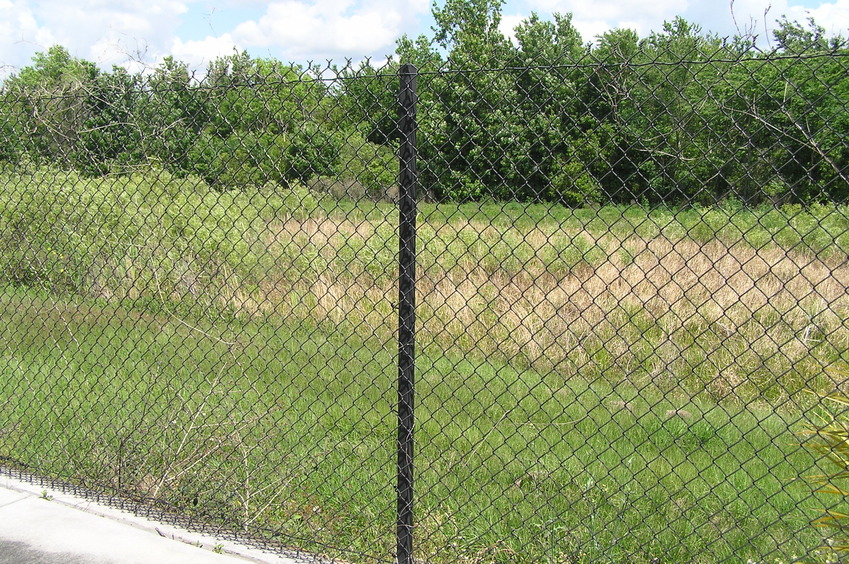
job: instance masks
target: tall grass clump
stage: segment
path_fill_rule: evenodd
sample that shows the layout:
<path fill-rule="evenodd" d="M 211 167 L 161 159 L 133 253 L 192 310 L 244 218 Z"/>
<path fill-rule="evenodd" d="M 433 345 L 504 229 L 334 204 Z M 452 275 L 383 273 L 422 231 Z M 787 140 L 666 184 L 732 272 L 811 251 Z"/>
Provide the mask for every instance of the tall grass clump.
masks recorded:
<path fill-rule="evenodd" d="M 176 178 L 162 170 L 125 177 L 82 178 L 74 172 L 39 169 L 19 174 L 4 173 L 3 184 L 11 188 L 0 194 L 0 276 L 8 283 L 101 298 L 189 297 L 196 301 L 209 301 L 222 287 L 254 279 L 269 266 L 270 257 L 254 241 L 269 221 L 277 217 L 308 217 L 318 205 L 317 200 L 306 189 L 275 186 L 220 192 L 196 177 Z"/>

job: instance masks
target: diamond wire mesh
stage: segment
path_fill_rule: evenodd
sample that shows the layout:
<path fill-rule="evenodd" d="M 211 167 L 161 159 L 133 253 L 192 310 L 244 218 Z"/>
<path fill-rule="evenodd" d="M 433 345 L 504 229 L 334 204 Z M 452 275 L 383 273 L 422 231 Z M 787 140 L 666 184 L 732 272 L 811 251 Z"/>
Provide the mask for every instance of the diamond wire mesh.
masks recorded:
<path fill-rule="evenodd" d="M 327 82 L 297 68 L 259 65 L 235 57 L 226 68 L 215 68 L 198 84 L 180 66 L 162 68 L 148 78 L 104 74 L 83 85 L 11 85 L 3 95 L 18 106 L 7 142 L 20 152 L 4 163 L 2 239 L 3 317 L 2 452 L 6 463 L 98 492 L 116 493 L 143 502 L 161 501 L 187 516 L 249 533 L 259 540 L 327 556 L 386 561 L 392 556 L 394 455 L 393 356 L 390 351 L 392 298 L 386 291 L 397 276 L 390 205 L 359 204 L 352 197 L 373 196 L 393 184 L 397 169 L 392 148 L 371 144 L 337 126 L 338 101 Z"/>
<path fill-rule="evenodd" d="M 846 392 L 840 368 L 847 358 L 847 65 L 844 52 L 775 57 L 675 51 L 660 45 L 654 58 L 642 61 L 618 49 L 560 67 L 533 60 L 490 70 L 422 66 L 418 79 L 418 269 L 414 555 L 417 562 L 700 562 L 814 559 L 827 534 L 810 526 L 824 500 L 799 478 L 818 471 L 818 458 L 794 434 L 827 408 L 805 392 Z M 3 89 L 0 232 L 1 330 L 0 455 L 7 466 L 144 503 L 163 503 L 177 513 L 282 546 L 348 561 L 392 562 L 395 548 L 397 264 L 397 70 L 304 68 L 235 56 L 214 65 L 200 82 L 171 60 L 147 77 L 82 69 L 74 78 L 9 81 Z"/>

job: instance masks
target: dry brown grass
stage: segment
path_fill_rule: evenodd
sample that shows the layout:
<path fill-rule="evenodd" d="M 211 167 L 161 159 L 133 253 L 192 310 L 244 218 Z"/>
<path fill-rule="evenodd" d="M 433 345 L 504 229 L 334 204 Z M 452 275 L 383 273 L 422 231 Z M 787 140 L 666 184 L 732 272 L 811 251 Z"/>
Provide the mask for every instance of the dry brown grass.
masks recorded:
<path fill-rule="evenodd" d="M 356 235 L 363 238 L 369 238 L 373 233 L 374 229 L 372 224 L 368 222 L 355 222 L 346 216 L 342 215 L 335 217 L 313 217 L 303 220 L 291 218 L 283 222 L 272 222 L 266 232 L 267 242 L 271 245 L 277 243 L 288 244 L 293 240 L 307 242 L 319 248 L 331 244 L 339 244 L 340 239 Z"/>
<path fill-rule="evenodd" d="M 646 381 L 675 383 L 683 371 L 699 370 L 713 394 L 726 395 L 751 378 L 751 373 L 764 366 L 780 373 L 807 359 L 825 334 L 836 345 L 849 343 L 846 321 L 849 317 L 849 265 L 775 247 L 756 249 L 743 243 L 730 245 L 715 241 L 703 244 L 686 239 L 599 236 L 586 232 L 565 232 L 549 225 L 523 231 L 476 222 L 457 220 L 431 227 L 434 238 L 421 244 L 418 291 L 420 343 L 481 357 L 498 356 L 567 375 L 585 371 L 585 366 L 599 363 L 599 351 L 606 352 L 607 370 L 632 375 L 639 372 Z M 394 274 L 379 281 L 354 266 L 317 273 L 292 272 L 282 253 L 288 245 L 331 261 L 353 237 L 363 242 L 377 235 L 378 224 L 354 221 L 343 216 L 271 223 L 263 239 L 280 261 L 280 268 L 250 292 L 232 283 L 225 301 L 248 315 L 275 313 L 300 318 L 346 323 L 364 335 L 390 341 L 396 330 Z M 539 256 L 580 236 L 604 251 L 600 260 L 579 263 L 567 270 L 549 270 Z M 534 251 L 514 268 L 483 267 L 480 257 L 505 240 L 512 248 Z"/>

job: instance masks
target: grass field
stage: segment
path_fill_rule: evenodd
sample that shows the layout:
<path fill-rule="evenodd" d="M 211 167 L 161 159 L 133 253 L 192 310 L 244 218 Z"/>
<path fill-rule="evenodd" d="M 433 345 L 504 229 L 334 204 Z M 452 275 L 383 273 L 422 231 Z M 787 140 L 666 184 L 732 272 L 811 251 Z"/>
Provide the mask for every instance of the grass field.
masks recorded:
<path fill-rule="evenodd" d="M 525 204 L 421 205 L 419 223 L 417 438 L 417 551 L 428 562 L 698 562 L 812 559 L 825 533 L 808 526 L 824 503 L 800 477 L 815 472 L 815 461 L 793 435 L 818 408 L 805 390 L 845 390 L 845 383 L 823 366 L 842 366 L 847 358 L 849 214 L 836 206 L 750 210 L 735 205 L 685 210 L 606 207 L 581 211 Z M 301 189 L 218 192 L 195 180 L 156 176 L 91 180 L 44 170 L 0 177 L 0 320 L 0 454 L 46 474 L 143 498 L 162 499 L 192 514 L 264 535 L 271 531 L 288 544 L 353 560 L 392 559 L 394 532 L 396 212 L 387 204 L 329 200 Z"/>

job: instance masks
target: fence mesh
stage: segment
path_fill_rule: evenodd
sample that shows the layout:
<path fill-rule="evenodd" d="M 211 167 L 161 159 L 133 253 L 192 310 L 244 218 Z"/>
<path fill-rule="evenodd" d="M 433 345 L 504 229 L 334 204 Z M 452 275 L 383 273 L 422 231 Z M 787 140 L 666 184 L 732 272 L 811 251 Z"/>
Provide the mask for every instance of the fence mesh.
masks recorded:
<path fill-rule="evenodd" d="M 170 59 L 149 74 L 103 73 L 57 49 L 3 84 L 0 118 L 0 456 L 6 472 L 21 470 L 145 504 L 161 503 L 184 516 L 264 542 L 341 562 L 754 562 L 830 559 L 841 538 L 811 523 L 827 509 L 840 510 L 843 496 L 820 496 L 809 476 L 831 471 L 826 458 L 799 433 L 817 429 L 823 445 L 843 425 L 825 395 L 845 393 L 849 337 L 849 181 L 849 57 L 840 44 L 813 51 L 757 53 L 733 43 L 693 46 L 671 31 L 635 55 L 624 31 L 582 59 L 556 60 L 524 36 L 525 53 L 494 69 L 481 59 L 441 61 L 417 55 L 415 109 L 399 110 L 399 66 L 300 67 L 235 55 L 216 61 L 201 80 Z M 399 391 L 415 412 L 413 483 L 412 528 L 403 526 L 399 468 Z M 415 324 L 399 326 L 399 233 L 415 228 Z M 415 341 L 415 391 L 399 389 L 399 328 Z M 399 215 L 399 175 L 418 191 L 417 208 Z M 409 152 L 399 161 L 400 142 L 415 142 L 415 167 Z"/>

